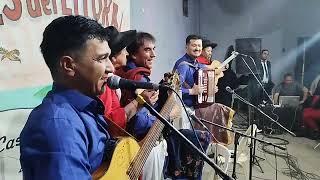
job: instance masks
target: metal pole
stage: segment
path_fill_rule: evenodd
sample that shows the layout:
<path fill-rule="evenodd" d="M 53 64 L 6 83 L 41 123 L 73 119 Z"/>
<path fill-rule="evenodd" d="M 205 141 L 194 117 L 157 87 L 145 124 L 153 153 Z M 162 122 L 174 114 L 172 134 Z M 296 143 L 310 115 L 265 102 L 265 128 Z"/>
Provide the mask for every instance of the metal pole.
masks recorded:
<path fill-rule="evenodd" d="M 304 78 L 305 64 L 305 57 L 306 53 L 305 50 L 306 52 L 305 43 L 305 36 L 303 39 L 303 54 L 302 65 L 301 80 L 301 84 L 302 86 L 304 82 Z"/>

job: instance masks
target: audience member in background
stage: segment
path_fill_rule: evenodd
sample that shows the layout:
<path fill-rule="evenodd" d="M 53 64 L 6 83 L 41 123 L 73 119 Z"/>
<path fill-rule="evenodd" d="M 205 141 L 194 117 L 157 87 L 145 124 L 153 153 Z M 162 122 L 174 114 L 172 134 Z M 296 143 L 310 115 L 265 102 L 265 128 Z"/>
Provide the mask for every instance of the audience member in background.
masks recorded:
<path fill-rule="evenodd" d="M 312 96 L 307 99 L 304 104 L 303 115 L 303 131 L 302 131 L 306 137 L 308 137 L 311 139 L 320 139 L 320 129 L 319 131 L 320 123 L 320 83 L 319 78 L 316 78 L 314 82 L 316 83 L 315 89 L 313 93 L 312 92 Z"/>
<path fill-rule="evenodd" d="M 273 89 L 274 84 L 272 81 L 271 62 L 270 64 L 269 55 L 269 50 L 265 49 L 262 49 L 260 55 L 260 63 L 256 64 L 258 73 L 256 74 L 258 78 L 261 82 L 268 95 L 271 95 L 272 87 Z M 261 104 L 263 100 L 268 101 L 270 101 L 268 96 L 266 94 L 262 89 L 260 85 L 252 74 L 249 75 L 248 88 L 248 94 L 249 100 L 252 104 L 256 105 Z"/>
<path fill-rule="evenodd" d="M 300 103 L 302 103 L 307 99 L 308 93 L 308 89 L 304 87 L 298 83 L 294 81 L 292 74 L 288 73 L 287 72 L 284 76 L 283 82 L 282 82 L 274 88 L 274 101 L 277 105 L 278 104 L 279 98 L 279 96 L 300 96 Z"/>

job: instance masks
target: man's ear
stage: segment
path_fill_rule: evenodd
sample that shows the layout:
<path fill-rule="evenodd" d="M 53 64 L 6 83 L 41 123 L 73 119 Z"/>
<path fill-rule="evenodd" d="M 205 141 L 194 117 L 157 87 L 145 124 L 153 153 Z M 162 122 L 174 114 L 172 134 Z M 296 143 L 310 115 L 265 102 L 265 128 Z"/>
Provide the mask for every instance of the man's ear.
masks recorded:
<path fill-rule="evenodd" d="M 60 59 L 60 67 L 62 72 L 66 75 L 70 76 L 74 76 L 75 74 L 75 70 L 76 64 L 75 66 L 75 61 L 72 57 L 68 56 L 62 56 Z"/>
<path fill-rule="evenodd" d="M 137 59 L 135 55 L 131 55 L 131 58 L 135 60 Z"/>

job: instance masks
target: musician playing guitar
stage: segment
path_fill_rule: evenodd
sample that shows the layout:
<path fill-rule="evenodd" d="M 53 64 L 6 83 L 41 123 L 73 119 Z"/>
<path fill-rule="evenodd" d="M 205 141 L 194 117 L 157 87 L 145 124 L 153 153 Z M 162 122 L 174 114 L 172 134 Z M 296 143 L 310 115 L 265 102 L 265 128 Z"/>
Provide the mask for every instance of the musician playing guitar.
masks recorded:
<path fill-rule="evenodd" d="M 107 36 L 104 29 L 97 21 L 81 16 L 64 16 L 53 20 L 46 28 L 43 34 L 43 38 L 40 48 L 45 61 L 51 73 L 53 80 L 52 90 L 46 96 L 40 105 L 33 109 L 20 135 L 20 159 L 24 180 L 85 180 L 92 179 L 91 173 L 95 171 L 104 159 L 112 155 L 107 151 L 113 149 L 114 143 L 107 130 L 108 126 L 103 117 L 104 111 L 104 107 L 97 96 L 102 94 L 105 90 L 107 74 L 114 71 L 114 67 L 109 59 L 110 49 L 107 42 Z"/>
<path fill-rule="evenodd" d="M 137 112 L 142 106 L 136 100 L 132 100 L 130 103 L 125 106 L 120 106 L 121 90 L 119 89 L 115 90 L 109 88 L 107 85 L 105 92 L 99 97 L 105 106 L 105 116 L 114 123 L 121 128 L 126 129 L 127 124 L 130 120 Z M 109 37 L 108 43 L 111 49 L 110 59 L 112 63 L 116 70 L 127 64 L 127 57 L 128 53 L 125 47 L 133 42 L 136 38 L 136 30 L 131 30 L 122 32 L 118 32 L 117 28 L 110 26 L 105 28 L 106 31 Z M 140 94 L 142 95 L 144 99 L 150 102 L 152 97 L 152 93 L 148 92 L 147 90 Z M 116 132 L 112 132 L 114 136 L 120 135 L 118 133 L 123 134 L 116 130 Z M 112 74 L 110 72 L 110 77 Z"/>
<path fill-rule="evenodd" d="M 120 76 L 124 78 L 129 79 L 140 81 L 149 82 L 150 80 L 149 76 L 150 76 L 154 61 L 156 56 L 155 51 L 155 38 L 151 34 L 144 32 L 138 32 L 135 41 L 126 47 L 129 54 L 129 58 L 126 66 L 118 69 L 115 73 Z M 142 179 L 159 179 L 162 175 L 162 171 L 164 163 L 166 152 L 166 140 L 161 140 L 158 146 L 154 148 L 150 155 L 146 154 L 145 156 L 149 156 L 146 164 L 142 173 Z M 141 140 L 145 137 L 156 120 L 156 117 L 151 114 L 145 107 L 141 107 L 138 111 L 130 120 L 126 128 L 130 134 L 132 134 L 136 139 Z M 135 100 L 136 96 L 135 90 L 122 90 L 121 105 L 125 106 Z M 144 92 L 151 93 L 150 99 L 148 103 L 154 105 L 158 99 L 159 91 L 148 90 L 144 90 Z M 151 167 L 158 167 L 157 169 Z"/>

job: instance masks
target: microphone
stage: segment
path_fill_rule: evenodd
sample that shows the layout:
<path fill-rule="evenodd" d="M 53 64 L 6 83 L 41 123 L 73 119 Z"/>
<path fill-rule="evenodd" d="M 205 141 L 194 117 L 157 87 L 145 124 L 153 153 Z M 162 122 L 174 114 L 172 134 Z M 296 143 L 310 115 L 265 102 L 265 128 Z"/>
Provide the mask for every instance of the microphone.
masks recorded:
<path fill-rule="evenodd" d="M 234 93 L 234 90 L 228 86 L 224 89 L 226 89 L 226 91 L 232 94 Z"/>
<path fill-rule="evenodd" d="M 114 75 L 110 77 L 109 77 L 106 82 L 108 86 L 112 89 L 119 89 L 117 88 L 124 89 L 132 90 L 139 89 L 148 89 L 157 90 L 160 88 L 168 88 L 170 87 L 160 85 L 147 82 L 142 82 L 131 80 L 125 79 L 115 75 Z"/>
<path fill-rule="evenodd" d="M 249 57 L 249 55 L 244 54 L 234 51 L 233 51 L 236 55 L 240 55 L 245 57 Z"/>

